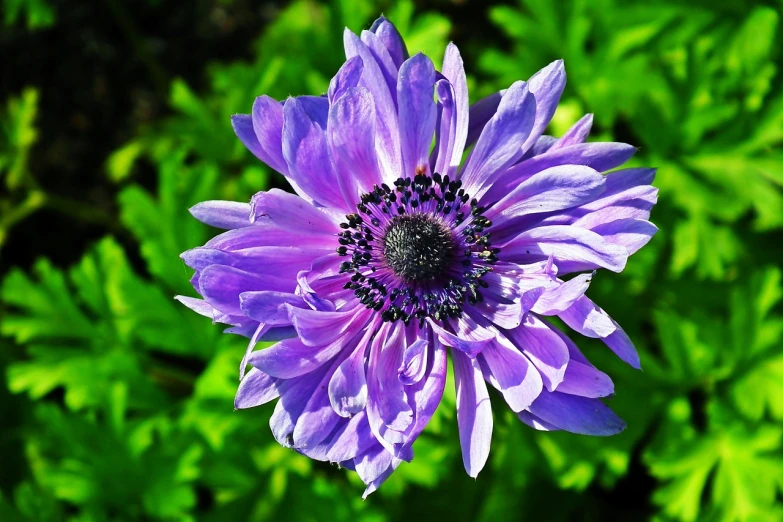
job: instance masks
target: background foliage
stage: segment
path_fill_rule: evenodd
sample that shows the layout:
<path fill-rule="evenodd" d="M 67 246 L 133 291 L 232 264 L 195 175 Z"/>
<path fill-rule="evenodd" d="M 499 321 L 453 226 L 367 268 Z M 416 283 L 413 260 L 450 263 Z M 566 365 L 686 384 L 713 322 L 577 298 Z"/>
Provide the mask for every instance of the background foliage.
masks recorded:
<path fill-rule="evenodd" d="M 0 90 L 0 371 L 0 521 L 205 520 L 409 520 L 437 515 L 454 520 L 586 520 L 773 521 L 783 519 L 783 280 L 783 88 L 780 1 L 579 0 L 498 2 L 299 0 L 290 3 L 241 0 L 63 2 L 52 0 L 3 0 Z M 173 302 L 172 295 L 193 292 L 178 254 L 215 234 L 189 217 L 187 207 L 206 199 L 248 200 L 254 192 L 284 183 L 250 155 L 232 135 L 228 115 L 248 111 L 254 96 L 322 93 L 342 60 L 341 28 L 364 29 L 381 10 L 396 23 L 411 47 L 438 59 L 450 38 L 458 43 L 465 59 L 474 100 L 529 75 L 556 58 L 565 58 L 570 83 L 549 132 L 557 136 L 586 111 L 596 113 L 596 139 L 614 139 L 640 146 L 635 163 L 659 166 L 660 202 L 652 215 L 662 232 L 618 274 L 599 274 L 590 292 L 626 329 L 642 353 L 643 374 L 621 364 L 598 343 L 582 339 L 579 344 L 617 381 L 612 406 L 630 425 L 625 433 L 608 439 L 539 433 L 522 426 L 499 402 L 490 464 L 475 482 L 461 471 L 452 388 L 416 447 L 416 460 L 397 471 L 378 493 L 361 502 L 359 479 L 333 466 L 312 462 L 276 445 L 266 427 L 271 408 L 231 411 L 244 339 L 221 335 L 218 328 Z"/>

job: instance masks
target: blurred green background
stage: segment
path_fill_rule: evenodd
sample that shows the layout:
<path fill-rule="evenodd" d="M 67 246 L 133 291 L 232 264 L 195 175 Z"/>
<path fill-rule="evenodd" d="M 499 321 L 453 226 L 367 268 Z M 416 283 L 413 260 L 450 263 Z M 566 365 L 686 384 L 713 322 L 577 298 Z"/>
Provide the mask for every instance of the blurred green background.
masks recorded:
<path fill-rule="evenodd" d="M 2 0 L 0 47 L 0 521 L 220 520 L 580 520 L 783 521 L 783 282 L 783 97 L 781 1 L 700 0 L 432 1 L 310 0 L 293 1 L 170 0 Z M 397 24 L 412 51 L 426 51 L 438 65 L 447 41 L 456 41 L 466 61 L 472 101 L 533 73 L 556 58 L 564 58 L 570 82 L 548 133 L 559 135 L 585 112 L 595 113 L 594 139 L 625 141 L 641 148 L 632 163 L 657 166 L 660 201 L 651 218 L 662 230 L 619 274 L 599 273 L 589 294 L 622 324 L 641 351 L 643 373 L 622 364 L 598 342 L 578 340 L 588 356 L 615 379 L 617 394 L 609 403 L 628 423 L 627 431 L 609 439 L 536 432 L 520 424 L 500 400 L 495 400 L 495 433 L 489 463 L 476 481 L 463 473 L 457 438 L 453 387 L 415 448 L 415 462 L 402 466 L 380 490 L 363 502 L 356 476 L 277 446 L 267 428 L 271 406 L 232 412 L 238 365 L 246 343 L 175 303 L 173 294 L 194 295 L 178 253 L 201 244 L 215 232 L 189 218 L 188 207 L 206 198 L 247 201 L 254 192 L 285 183 L 251 156 L 233 135 L 228 116 L 249 110 L 255 95 L 321 94 L 343 59 L 342 27 L 363 30 L 382 11 Z"/>

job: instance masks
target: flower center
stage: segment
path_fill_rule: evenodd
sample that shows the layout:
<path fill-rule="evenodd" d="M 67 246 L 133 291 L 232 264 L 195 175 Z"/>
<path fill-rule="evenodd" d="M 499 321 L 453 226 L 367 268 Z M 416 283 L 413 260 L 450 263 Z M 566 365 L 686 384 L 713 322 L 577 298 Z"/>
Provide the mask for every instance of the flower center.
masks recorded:
<path fill-rule="evenodd" d="M 431 176 L 418 174 L 413 178 L 400 178 L 394 182 L 394 189 L 384 184 L 361 196 L 356 214 L 349 214 L 340 226 L 343 230 L 338 236 L 338 255 L 351 258 L 340 265 L 340 274 L 352 274 L 343 287 L 352 291 L 361 304 L 380 313 L 384 321 L 403 320 L 407 325 L 413 318 L 422 322 L 428 317 L 438 320 L 460 316 L 466 303 L 475 304 L 483 299 L 480 289 L 488 286 L 482 277 L 491 270 L 499 250 L 491 247 L 487 230 L 492 223 L 483 216 L 484 209 L 462 189 L 460 181 L 450 181 L 448 177 L 436 173 Z"/>
<path fill-rule="evenodd" d="M 383 242 L 383 255 L 393 272 L 402 279 L 411 283 L 436 279 L 443 275 L 453 256 L 454 243 L 450 229 L 440 220 L 429 214 L 417 213 L 417 214 L 394 216 L 386 228 Z"/>

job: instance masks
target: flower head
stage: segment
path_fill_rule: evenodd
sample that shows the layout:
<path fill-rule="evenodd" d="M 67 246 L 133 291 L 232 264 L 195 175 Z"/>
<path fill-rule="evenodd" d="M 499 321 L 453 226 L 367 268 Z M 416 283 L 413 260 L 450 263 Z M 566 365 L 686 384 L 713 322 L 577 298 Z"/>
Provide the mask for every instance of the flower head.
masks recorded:
<path fill-rule="evenodd" d="M 647 220 L 658 191 L 650 185 L 655 170 L 643 168 L 617 170 L 636 150 L 622 143 L 585 143 L 593 118 L 585 115 L 560 139 L 542 135 L 556 108 L 566 81 L 563 61 L 554 62 L 533 76 L 470 106 L 465 74 L 457 46 L 448 45 L 440 73 L 423 54 L 410 57 L 394 25 L 382 18 L 359 37 L 345 30 L 346 61 L 331 81 L 327 95 L 292 97 L 281 103 L 263 95 L 255 100 L 251 114 L 232 117 L 235 133 L 254 155 L 287 178 L 296 195 L 274 189 L 256 194 L 248 204 L 210 200 L 191 209 L 198 220 L 228 230 L 181 257 L 196 272 L 192 283 L 203 299 L 179 298 L 185 305 L 251 339 L 241 366 L 236 408 L 247 408 L 278 399 L 270 425 L 278 442 L 312 458 L 341 464 L 358 472 L 370 493 L 403 462 L 413 459 L 412 445 L 440 403 L 446 379 L 448 352 L 453 362 L 460 439 L 466 472 L 475 477 L 487 461 L 493 424 L 487 385 L 496 388 L 521 421 L 539 430 L 561 430 L 590 435 L 612 435 L 625 426 L 599 399 L 614 393 L 610 378 L 590 364 L 574 343 L 545 318 L 556 315 L 579 334 L 602 339 L 620 358 L 638 369 L 640 361 L 626 333 L 585 294 L 596 269 L 622 270 L 628 258 L 650 239 L 657 229 Z M 271 347 L 255 350 L 259 341 L 277 341 Z M 463 151 L 473 146 L 464 163 Z"/>

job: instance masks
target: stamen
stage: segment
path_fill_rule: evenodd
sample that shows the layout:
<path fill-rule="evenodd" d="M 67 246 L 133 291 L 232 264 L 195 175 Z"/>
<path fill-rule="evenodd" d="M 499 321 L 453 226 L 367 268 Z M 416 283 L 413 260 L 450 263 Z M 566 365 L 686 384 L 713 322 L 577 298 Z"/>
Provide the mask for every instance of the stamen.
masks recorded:
<path fill-rule="evenodd" d="M 423 324 L 426 318 L 441 320 L 461 315 L 465 302 L 475 304 L 484 299 L 479 289 L 488 287 L 482 278 L 496 261 L 499 249 L 491 247 L 488 229 L 493 224 L 482 215 L 485 210 L 464 191 L 459 181 L 436 173 L 429 177 L 423 167 L 411 178 L 400 178 L 393 182 L 394 189 L 384 184 L 361 196 L 356 214 L 349 214 L 340 226 L 343 230 L 338 236 L 337 254 L 351 259 L 340 264 L 340 272 L 353 274 L 343 288 L 352 291 L 361 304 L 380 313 L 384 321 L 402 320 L 407 324 L 414 319 Z"/>

